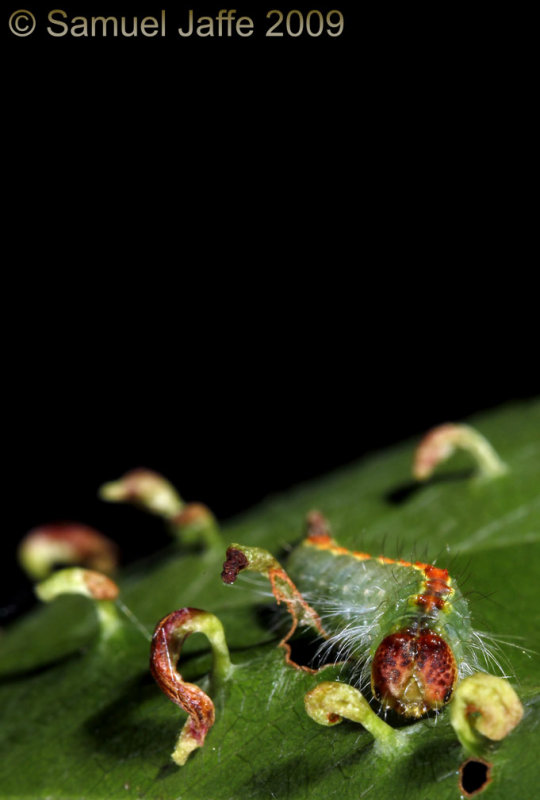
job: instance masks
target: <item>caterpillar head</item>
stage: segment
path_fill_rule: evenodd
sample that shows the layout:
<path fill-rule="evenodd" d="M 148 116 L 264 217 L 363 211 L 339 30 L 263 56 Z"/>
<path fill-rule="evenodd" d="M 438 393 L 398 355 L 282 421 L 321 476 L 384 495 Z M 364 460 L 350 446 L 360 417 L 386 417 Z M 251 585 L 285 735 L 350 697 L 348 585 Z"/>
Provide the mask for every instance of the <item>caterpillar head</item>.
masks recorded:
<path fill-rule="evenodd" d="M 437 710 L 450 700 L 457 680 L 457 667 L 451 648 L 439 635 L 429 630 L 415 630 L 411 628 L 406 628 L 384 638 L 378 647 L 373 660 L 371 681 L 373 693 L 385 709 L 389 708 L 406 717 L 419 718 L 431 710 Z"/>

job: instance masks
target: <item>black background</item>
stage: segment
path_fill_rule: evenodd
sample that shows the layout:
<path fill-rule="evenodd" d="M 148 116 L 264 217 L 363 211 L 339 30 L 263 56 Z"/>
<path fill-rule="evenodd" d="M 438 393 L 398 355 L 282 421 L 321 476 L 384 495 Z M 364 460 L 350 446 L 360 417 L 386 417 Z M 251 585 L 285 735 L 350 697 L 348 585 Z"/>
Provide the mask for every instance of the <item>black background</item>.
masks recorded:
<path fill-rule="evenodd" d="M 256 36 L 246 40 L 112 39 L 50 39 L 42 22 L 52 4 L 32 2 L 39 29 L 23 40 L 7 34 L 9 58 L 5 157 L 8 267 L 4 289 L 5 467 L 2 604 L 5 619 L 24 605 L 27 587 L 15 564 L 14 545 L 30 527 L 56 519 L 75 519 L 95 526 L 120 541 L 126 562 L 167 542 L 158 520 L 144 519 L 145 539 L 140 538 L 141 518 L 133 509 L 99 504 L 97 486 L 135 466 L 147 466 L 167 474 L 187 499 L 204 501 L 225 519 L 273 493 L 442 422 L 538 392 L 536 287 L 530 176 L 531 138 L 526 21 L 487 7 L 388 4 L 360 9 L 336 3 L 346 17 L 343 37 L 265 39 L 265 11 L 257 1 L 237 8 L 255 19 Z M 210 15 L 224 4 L 123 4 L 115 3 L 57 3 L 71 15 L 157 14 L 164 5 L 171 23 L 182 8 Z M 335 7 L 294 4 L 301 9 Z"/>
<path fill-rule="evenodd" d="M 381 364 L 382 350 L 362 353 L 362 341 L 340 353 L 321 350 L 316 363 L 309 357 L 291 364 L 289 341 L 273 341 L 256 349 L 257 362 L 232 363 L 229 353 L 212 360 L 201 355 L 198 368 L 182 368 L 168 376 L 149 375 L 146 366 L 131 365 L 120 383 L 111 383 L 111 375 L 75 377 L 66 364 L 50 364 L 45 378 L 32 383 L 38 397 L 13 416 L 15 438 L 7 448 L 6 519 L 4 545 L 3 616 L 8 619 L 31 602 L 28 584 L 15 564 L 15 543 L 33 526 L 56 520 L 77 520 L 94 526 L 120 543 L 123 564 L 151 553 L 168 542 L 162 523 L 131 508 L 101 503 L 95 495 L 99 485 L 136 466 L 146 466 L 164 473 L 188 500 L 206 502 L 223 521 L 268 496 L 338 467 L 370 451 L 421 433 L 444 420 L 464 419 L 468 414 L 505 402 L 531 396 L 538 388 L 535 378 L 506 367 L 494 373 L 473 373 L 468 358 L 435 365 L 424 362 L 419 352 L 406 363 Z M 57 365 L 61 372 L 50 385 L 50 369 Z M 333 336 L 332 348 L 344 345 Z"/>

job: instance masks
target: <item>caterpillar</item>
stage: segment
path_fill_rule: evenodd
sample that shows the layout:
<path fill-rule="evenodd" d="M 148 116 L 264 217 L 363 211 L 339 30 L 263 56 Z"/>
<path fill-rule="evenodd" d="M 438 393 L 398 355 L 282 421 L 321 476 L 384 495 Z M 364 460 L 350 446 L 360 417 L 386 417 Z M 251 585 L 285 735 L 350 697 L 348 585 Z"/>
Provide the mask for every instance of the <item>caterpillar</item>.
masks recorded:
<path fill-rule="evenodd" d="M 324 638 L 317 655 L 323 664 L 327 657 L 352 665 L 348 679 L 363 692 L 369 687 L 385 712 L 391 709 L 401 716 L 418 719 L 431 711 L 438 711 L 452 699 L 458 681 L 482 669 L 477 653 L 482 653 L 486 662 L 497 662 L 480 633 L 473 630 L 467 601 L 447 569 L 421 562 L 377 556 L 341 547 L 331 536 L 326 521 L 319 512 L 311 512 L 307 518 L 308 527 L 306 539 L 288 556 L 286 573 L 276 561 L 266 570 L 278 603 L 284 600 L 293 616 L 293 626 L 281 644 L 286 645 L 300 621 L 310 625 Z M 437 464 L 449 457 L 457 446 L 468 450 L 476 460 L 480 478 L 489 479 L 505 473 L 506 467 L 485 438 L 469 426 L 446 424 L 430 431 L 417 448 L 413 469 L 417 481 L 428 478 Z M 233 545 L 228 551 L 222 579 L 231 584 L 241 569 L 261 570 L 254 549 Z M 286 593 L 282 597 L 275 578 L 281 581 Z M 250 551 L 247 559 L 239 558 Z"/>
<path fill-rule="evenodd" d="M 418 718 L 433 710 L 439 710 L 451 699 L 457 680 L 463 676 L 458 665 L 464 663 L 463 642 L 471 639 L 471 625 L 467 602 L 446 569 L 423 563 L 379 557 L 341 547 L 330 535 L 327 524 L 319 512 L 308 514 L 308 535 L 288 557 L 286 573 L 276 561 L 269 574 L 277 601 L 285 600 L 293 616 L 295 629 L 299 621 L 310 624 L 324 640 L 317 654 L 321 662 L 330 657 L 353 665 L 350 680 L 363 691 L 370 682 L 373 695 L 386 711 L 390 709 L 405 717 Z M 241 569 L 258 569 L 251 549 L 233 545 L 228 551 L 222 577 L 226 583 L 233 583 Z M 294 598 L 288 602 L 283 588 L 287 579 Z M 294 631 L 292 629 L 283 642 L 287 643 Z"/>
<path fill-rule="evenodd" d="M 353 664 L 351 679 L 363 692 L 369 682 L 373 695 L 386 710 L 391 709 L 404 716 L 418 718 L 430 711 L 439 709 L 451 699 L 459 674 L 458 664 L 463 662 L 463 642 L 471 637 L 471 625 L 467 602 L 446 569 L 423 563 L 379 557 L 340 547 L 327 531 L 319 514 L 309 516 L 309 535 L 292 554 L 287 564 L 289 574 L 307 601 L 317 598 L 322 624 L 328 636 L 319 651 L 320 658 L 335 652 L 335 658 Z"/>

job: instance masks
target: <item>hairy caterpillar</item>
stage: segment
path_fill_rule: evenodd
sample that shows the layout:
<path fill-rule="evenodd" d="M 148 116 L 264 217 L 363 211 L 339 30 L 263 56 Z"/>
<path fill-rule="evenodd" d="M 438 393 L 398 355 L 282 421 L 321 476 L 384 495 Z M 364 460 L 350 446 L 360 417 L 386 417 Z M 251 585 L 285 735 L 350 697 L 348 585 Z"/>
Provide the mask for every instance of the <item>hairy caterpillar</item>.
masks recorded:
<path fill-rule="evenodd" d="M 259 572 L 269 578 L 276 601 L 285 603 L 293 619 L 292 627 L 281 642 L 290 653 L 289 641 L 299 623 L 312 628 L 321 640 L 316 659 L 318 666 L 332 661 L 341 662 L 348 668 L 347 681 L 365 692 L 368 686 L 384 712 L 391 709 L 403 717 L 419 718 L 431 711 L 438 711 L 451 700 L 458 682 L 493 663 L 500 666 L 484 640 L 485 635 L 473 629 L 467 601 L 446 569 L 429 564 L 371 555 L 341 547 L 330 535 L 326 521 L 318 511 L 308 514 L 308 536 L 289 555 L 286 570 L 266 551 L 237 544 L 228 549 L 222 577 L 225 583 L 233 583 L 241 570 L 248 569 Z"/>
<path fill-rule="evenodd" d="M 316 511 L 308 515 L 308 537 L 289 555 L 286 573 L 270 556 L 270 562 L 250 548 L 234 545 L 229 549 L 222 576 L 225 583 L 232 583 L 241 569 L 253 569 L 267 575 L 278 603 L 284 600 L 293 618 L 293 626 L 281 644 L 286 644 L 300 621 L 312 626 L 325 639 L 318 652 L 322 663 L 329 657 L 352 664 L 352 674 L 348 677 L 363 693 L 368 686 L 385 711 L 391 709 L 405 717 L 420 718 L 430 711 L 438 711 L 451 700 L 458 681 L 481 669 L 477 655 L 481 651 L 486 662 L 496 661 L 478 632 L 473 631 L 467 602 L 447 570 L 429 564 L 371 555 L 341 547 L 331 536 L 324 518 Z M 506 467 L 484 437 L 468 426 L 446 424 L 429 432 L 417 448 L 413 471 L 417 480 L 426 480 L 437 464 L 449 457 L 457 446 L 468 450 L 476 460 L 481 477 L 490 479 L 505 473 Z"/>
<path fill-rule="evenodd" d="M 353 663 L 352 679 L 363 691 L 370 682 L 372 692 L 386 710 L 391 708 L 401 715 L 418 718 L 431 710 L 437 710 L 450 700 L 459 675 L 458 665 L 463 662 L 463 641 L 471 639 L 471 626 L 467 602 L 446 570 L 427 564 L 372 556 L 340 547 L 325 530 L 320 515 L 311 514 L 309 535 L 292 553 L 287 563 L 288 572 L 307 601 L 314 603 L 328 637 L 319 650 L 322 657 L 335 653 L 335 659 Z"/>

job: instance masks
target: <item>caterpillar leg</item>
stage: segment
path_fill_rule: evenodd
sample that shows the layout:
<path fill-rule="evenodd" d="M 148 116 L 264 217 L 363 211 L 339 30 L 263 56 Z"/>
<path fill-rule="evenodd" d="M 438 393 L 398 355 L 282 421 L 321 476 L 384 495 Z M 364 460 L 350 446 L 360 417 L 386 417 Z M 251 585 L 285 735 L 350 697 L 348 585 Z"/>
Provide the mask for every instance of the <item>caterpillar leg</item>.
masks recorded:
<path fill-rule="evenodd" d="M 290 658 L 291 651 L 288 642 L 300 623 L 309 627 L 320 636 L 327 637 L 319 616 L 304 598 L 279 562 L 266 549 L 235 544 L 231 544 L 227 551 L 221 576 L 224 583 L 231 584 L 235 582 L 240 571 L 248 570 L 257 572 L 268 578 L 275 598 L 278 604 L 284 603 L 291 616 L 292 621 L 291 628 L 278 645 L 285 649 L 287 662 L 294 666 L 299 667 Z M 313 671 L 306 667 L 300 667 L 305 670 Z"/>

